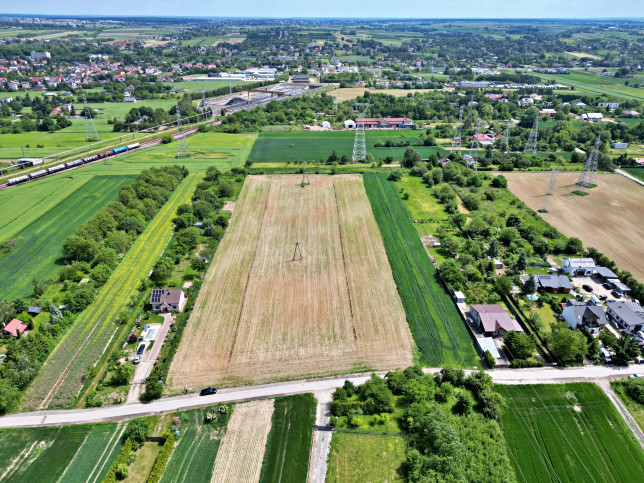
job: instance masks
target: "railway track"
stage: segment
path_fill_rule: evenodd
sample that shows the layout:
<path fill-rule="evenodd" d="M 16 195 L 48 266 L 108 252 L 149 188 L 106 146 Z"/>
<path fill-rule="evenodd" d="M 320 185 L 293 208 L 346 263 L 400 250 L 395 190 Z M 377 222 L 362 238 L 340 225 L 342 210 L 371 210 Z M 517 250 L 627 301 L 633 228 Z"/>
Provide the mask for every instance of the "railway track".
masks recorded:
<path fill-rule="evenodd" d="M 37 179 L 41 179 L 62 173 L 66 173 L 76 169 L 105 161 L 109 157 L 104 157 L 86 163 L 56 171 L 37 178 Z M 137 151 L 148 148 L 157 146 L 162 144 L 162 138 L 158 137 L 150 140 L 141 142 L 139 147 L 135 149 Z M 11 186 L 9 186 L 7 182 L 0 184 L 0 191 L 12 188 L 15 186 L 23 185 L 36 180 L 30 180 Z M 188 136 L 192 135 L 198 132 L 198 127 L 195 127 L 184 130 L 185 135 Z M 111 155 L 108 159 L 116 158 L 134 151 L 124 151 L 124 152 Z M 177 133 L 173 133 L 173 139 L 177 140 Z"/>

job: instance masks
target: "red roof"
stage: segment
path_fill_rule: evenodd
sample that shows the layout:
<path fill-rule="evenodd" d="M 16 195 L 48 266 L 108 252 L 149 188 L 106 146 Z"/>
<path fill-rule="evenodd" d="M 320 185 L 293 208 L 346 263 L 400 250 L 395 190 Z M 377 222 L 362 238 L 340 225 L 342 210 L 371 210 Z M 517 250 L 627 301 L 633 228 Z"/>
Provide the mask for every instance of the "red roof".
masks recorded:
<path fill-rule="evenodd" d="M 1 331 L 6 332 L 13 337 L 17 337 L 18 333 L 22 334 L 28 327 L 21 321 L 17 319 L 12 319 Z"/>

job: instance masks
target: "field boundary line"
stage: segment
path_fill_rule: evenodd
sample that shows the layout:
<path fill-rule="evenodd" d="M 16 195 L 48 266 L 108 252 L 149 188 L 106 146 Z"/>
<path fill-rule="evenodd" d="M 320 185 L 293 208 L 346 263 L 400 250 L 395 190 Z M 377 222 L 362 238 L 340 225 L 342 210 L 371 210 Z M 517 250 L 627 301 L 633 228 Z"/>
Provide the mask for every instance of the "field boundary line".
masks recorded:
<path fill-rule="evenodd" d="M 609 383 L 603 381 L 598 384 L 614 405 L 633 433 L 640 445 L 644 448 L 644 433 L 635 421 L 630 413 L 617 394 L 613 390 Z"/>
<path fill-rule="evenodd" d="M 241 319 L 246 305 L 247 291 L 252 273 L 254 268 L 260 241 L 263 230 L 266 217 L 267 209 L 271 191 L 273 184 L 272 180 L 269 179 L 269 184 L 261 220 L 260 227 L 255 245 L 255 248 L 253 252 L 253 259 L 249 268 L 244 287 L 244 292 L 241 298 L 241 305 L 231 347 L 228 358 L 228 364 L 231 362 L 237 341 L 237 337 L 241 323 Z"/>
<path fill-rule="evenodd" d="M 9 477 L 14 474 L 19 467 L 20 467 L 20 463 L 28 458 L 38 441 L 34 441 L 29 448 L 25 447 L 22 451 L 0 477 L 0 480 L 3 481 L 5 477 Z"/>
<path fill-rule="evenodd" d="M 353 310 L 353 303 L 351 295 L 351 291 L 349 286 L 347 266 L 346 260 L 344 243 L 342 233 L 341 214 L 340 216 L 339 202 L 337 194 L 336 182 L 333 182 L 334 199 L 336 207 L 336 213 L 338 217 L 338 228 L 340 244 L 340 250 L 342 255 L 343 265 L 343 273 L 347 290 L 347 294 L 349 303 L 349 307 L 354 335 L 354 340 L 357 340 L 357 336 L 355 328 L 356 322 Z"/>
<path fill-rule="evenodd" d="M 126 428 L 124 423 L 119 422 L 116 427 L 114 433 L 108 442 L 97 463 L 92 471 L 88 477 L 88 482 L 95 482 L 107 463 L 116 446 L 114 443 L 114 437 L 117 436 L 116 444 L 124 432 Z M 107 457 L 100 466 L 97 473 L 96 472 L 98 465 L 103 459 L 107 451 L 108 453 Z M 96 476 L 93 475 L 96 473 Z"/>
<path fill-rule="evenodd" d="M 70 460 L 65 469 L 58 479 L 56 481 L 57 483 L 61 481 L 64 477 L 65 475 L 76 459 L 82 447 L 83 447 L 91 433 L 91 428 L 86 435 L 83 441 L 79 446 L 76 451 L 72 459 Z"/>

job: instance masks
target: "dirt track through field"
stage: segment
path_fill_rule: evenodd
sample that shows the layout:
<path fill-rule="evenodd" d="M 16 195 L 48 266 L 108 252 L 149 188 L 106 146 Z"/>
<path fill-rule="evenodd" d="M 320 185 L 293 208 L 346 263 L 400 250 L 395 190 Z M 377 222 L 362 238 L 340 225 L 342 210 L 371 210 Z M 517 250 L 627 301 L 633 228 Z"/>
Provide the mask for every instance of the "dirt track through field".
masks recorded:
<path fill-rule="evenodd" d="M 211 483 L 251 483 L 259 481 L 268 435 L 271 428 L 274 400 L 261 400 L 235 405 L 229 422 L 216 457 Z"/>
<path fill-rule="evenodd" d="M 539 214 L 547 221 L 567 236 L 580 238 L 586 247 L 594 247 L 615 261 L 620 269 L 630 271 L 639 281 L 644 281 L 644 226 L 642 212 L 644 205 L 644 187 L 620 175 L 615 174 L 597 175 L 597 187 L 590 189 L 589 196 L 579 196 L 572 193 L 580 173 L 561 173 L 558 178 L 553 195 L 548 202 L 548 213 Z M 542 207 L 548 173 L 507 173 L 508 188 L 531 208 L 536 211 Z"/>
<path fill-rule="evenodd" d="M 172 389 L 209 384 L 240 385 L 374 369 L 402 367 L 411 363 L 413 342 L 380 235 L 360 176 L 311 176 L 311 185 L 301 188 L 301 176 L 247 176 L 227 233 L 212 262 L 170 370 L 169 383 Z M 300 244 L 303 258 L 292 261 L 296 241 Z"/>

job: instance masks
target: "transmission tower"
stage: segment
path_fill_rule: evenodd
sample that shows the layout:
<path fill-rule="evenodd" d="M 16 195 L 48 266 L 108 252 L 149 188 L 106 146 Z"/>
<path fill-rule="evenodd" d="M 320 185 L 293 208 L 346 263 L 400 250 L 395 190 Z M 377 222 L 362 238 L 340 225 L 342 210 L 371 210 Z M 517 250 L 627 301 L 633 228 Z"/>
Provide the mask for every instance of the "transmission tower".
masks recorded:
<path fill-rule="evenodd" d="M 177 158 L 186 157 L 190 157 L 189 149 L 187 144 L 187 140 L 181 121 L 181 116 L 179 106 L 176 107 L 177 121 Z"/>
<path fill-rule="evenodd" d="M 473 167 L 474 171 L 477 171 L 479 148 L 480 143 L 478 138 L 481 120 L 478 118 L 476 123 L 475 134 L 473 138 L 469 153 L 471 159 L 473 159 Z"/>
<path fill-rule="evenodd" d="M 298 261 L 303 259 L 303 255 L 300 246 L 299 242 L 296 242 L 294 251 L 292 259 L 289 261 Z"/>
<path fill-rule="evenodd" d="M 580 191 L 586 192 L 590 188 L 596 183 L 596 178 L 598 161 L 600 140 L 600 134 L 598 134 L 594 147 L 585 164 L 585 166 L 577 183 L 580 188 Z"/>
<path fill-rule="evenodd" d="M 86 128 L 86 141 L 89 142 L 96 141 L 100 141 L 100 139 L 94 124 L 92 115 L 90 110 L 88 106 L 85 94 L 83 94 L 83 98 L 85 115 L 86 123 L 85 122 Z"/>
<path fill-rule="evenodd" d="M 506 124 L 504 135 L 503 138 L 501 145 L 502 146 L 503 152 L 507 152 L 509 148 L 509 134 L 510 124 L 509 120 L 505 120 Z"/>
<path fill-rule="evenodd" d="M 303 187 L 310 184 L 310 183 L 306 167 L 303 168 L 302 176 L 301 187 Z"/>
<path fill-rule="evenodd" d="M 472 107 L 474 102 L 474 98 L 473 94 L 472 94 L 470 102 L 468 102 L 468 119 L 471 119 L 472 113 Z"/>
<path fill-rule="evenodd" d="M 560 172 L 559 170 L 551 170 L 547 182 L 547 187 L 545 195 L 543 204 L 540 212 L 547 212 L 547 206 L 549 197 L 552 196 L 556 182 L 558 176 Z"/>
<path fill-rule="evenodd" d="M 356 120 L 356 132 L 352 159 L 353 163 L 366 160 L 366 147 L 365 132 L 364 117 L 369 106 L 369 103 L 360 103 L 355 105 L 358 113 L 358 116 Z"/>
<path fill-rule="evenodd" d="M 535 116 L 535 120 L 527 141 L 524 149 L 524 153 L 528 153 L 536 154 L 537 147 L 538 131 L 538 125 L 539 117 L 538 112 Z"/>
<path fill-rule="evenodd" d="M 455 134 L 453 138 L 450 152 L 453 152 L 455 146 L 458 142 L 459 152 L 462 146 L 461 140 L 462 136 L 462 123 L 464 106 L 460 106 L 459 114 L 459 118 L 456 129 Z"/>

